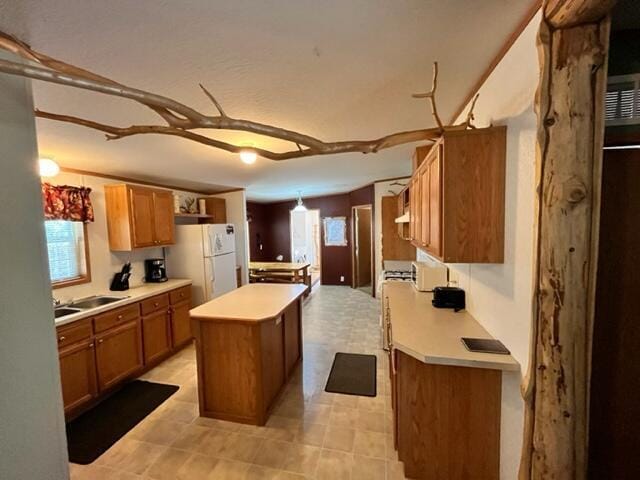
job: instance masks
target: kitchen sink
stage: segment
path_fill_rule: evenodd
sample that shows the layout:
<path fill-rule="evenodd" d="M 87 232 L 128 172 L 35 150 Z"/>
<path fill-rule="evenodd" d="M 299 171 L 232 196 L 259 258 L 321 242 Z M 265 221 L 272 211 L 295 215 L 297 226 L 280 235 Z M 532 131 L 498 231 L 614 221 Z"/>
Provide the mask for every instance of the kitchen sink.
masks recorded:
<path fill-rule="evenodd" d="M 125 296 L 104 296 L 96 296 L 83 299 L 74 302 L 70 305 L 72 308 L 85 309 L 95 308 L 101 306 L 109 304 L 120 301 L 129 297 Z"/>
<path fill-rule="evenodd" d="M 76 313 L 77 313 L 83 310 L 79 308 L 61 307 L 59 308 L 54 309 L 54 314 L 56 319 L 62 317 Z"/>

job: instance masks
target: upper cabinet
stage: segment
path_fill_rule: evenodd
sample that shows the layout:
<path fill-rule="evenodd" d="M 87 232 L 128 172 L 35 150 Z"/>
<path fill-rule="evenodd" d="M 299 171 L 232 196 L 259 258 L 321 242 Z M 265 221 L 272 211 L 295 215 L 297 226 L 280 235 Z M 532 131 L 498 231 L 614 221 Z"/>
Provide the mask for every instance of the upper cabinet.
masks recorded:
<path fill-rule="evenodd" d="M 120 251 L 129 251 L 138 248 L 164 246 L 174 244 L 174 222 L 173 195 L 171 191 L 125 184 L 105 185 L 105 196 L 109 242 L 111 250 Z"/>
<path fill-rule="evenodd" d="M 504 223 L 506 127 L 491 127 L 489 128 L 446 132 L 432 147 L 414 172 L 410 186 L 410 232 L 413 245 L 447 263 L 502 263 L 504 259 Z"/>

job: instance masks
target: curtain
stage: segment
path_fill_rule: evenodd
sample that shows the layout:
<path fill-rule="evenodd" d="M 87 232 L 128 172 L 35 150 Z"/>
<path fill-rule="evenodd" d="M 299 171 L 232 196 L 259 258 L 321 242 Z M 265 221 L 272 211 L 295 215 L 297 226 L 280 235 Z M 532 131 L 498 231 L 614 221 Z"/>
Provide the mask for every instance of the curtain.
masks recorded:
<path fill-rule="evenodd" d="M 47 183 L 42 183 L 42 192 L 45 220 L 62 220 L 84 222 L 94 222 L 94 213 L 90 198 L 91 189 L 86 187 L 77 187 L 65 185 L 58 186 Z"/>

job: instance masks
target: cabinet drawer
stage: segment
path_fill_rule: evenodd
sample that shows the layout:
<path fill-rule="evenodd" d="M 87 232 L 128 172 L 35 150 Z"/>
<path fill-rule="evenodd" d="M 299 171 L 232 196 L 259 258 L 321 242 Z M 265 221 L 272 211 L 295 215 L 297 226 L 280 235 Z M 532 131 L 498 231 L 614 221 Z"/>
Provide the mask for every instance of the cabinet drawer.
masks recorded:
<path fill-rule="evenodd" d="M 137 303 L 120 308 L 98 315 L 94 319 L 94 325 L 96 333 L 101 332 L 108 329 L 128 321 L 138 319 L 140 312 L 139 305 Z"/>
<path fill-rule="evenodd" d="M 57 328 L 57 333 L 58 347 L 62 348 L 68 345 L 90 338 L 93 334 L 93 330 L 91 322 L 91 319 L 85 319 Z"/>
<path fill-rule="evenodd" d="M 155 296 L 141 301 L 140 304 L 141 308 L 141 312 L 143 316 L 162 309 L 167 310 L 169 303 L 169 295 L 165 293 L 165 294 Z"/>
<path fill-rule="evenodd" d="M 170 302 L 172 305 L 186 300 L 190 300 L 191 294 L 191 286 L 189 285 L 169 292 L 170 298 Z"/>

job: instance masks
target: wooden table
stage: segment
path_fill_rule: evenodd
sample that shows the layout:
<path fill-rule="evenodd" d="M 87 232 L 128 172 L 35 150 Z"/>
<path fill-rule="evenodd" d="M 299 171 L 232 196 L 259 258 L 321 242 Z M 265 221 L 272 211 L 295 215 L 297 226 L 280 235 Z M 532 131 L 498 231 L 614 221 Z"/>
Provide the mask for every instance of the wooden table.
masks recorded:
<path fill-rule="evenodd" d="M 259 281 L 271 283 L 303 283 L 307 285 L 307 293 L 311 288 L 311 278 L 308 271 L 311 263 L 298 262 L 300 263 L 290 262 L 249 262 L 250 281 L 255 282 Z"/>
<path fill-rule="evenodd" d="M 302 358 L 302 296 L 307 288 L 300 284 L 255 283 L 243 286 L 191 310 L 192 331 L 196 340 L 196 351 L 200 415 L 224 420 L 264 426 L 273 407 L 291 375 Z"/>

